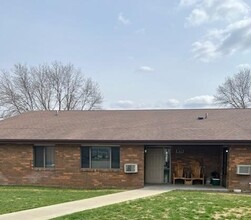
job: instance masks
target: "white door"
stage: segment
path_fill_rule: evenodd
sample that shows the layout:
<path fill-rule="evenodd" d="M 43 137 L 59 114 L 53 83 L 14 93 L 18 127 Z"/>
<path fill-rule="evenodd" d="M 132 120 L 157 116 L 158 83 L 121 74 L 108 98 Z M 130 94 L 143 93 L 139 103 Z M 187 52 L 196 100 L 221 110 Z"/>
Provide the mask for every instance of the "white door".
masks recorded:
<path fill-rule="evenodd" d="M 164 183 L 164 160 L 163 149 L 159 148 L 153 149 L 149 148 L 148 150 L 147 148 L 146 159 L 146 165 L 145 170 L 146 168 L 145 175 L 145 182 L 148 183 Z"/>

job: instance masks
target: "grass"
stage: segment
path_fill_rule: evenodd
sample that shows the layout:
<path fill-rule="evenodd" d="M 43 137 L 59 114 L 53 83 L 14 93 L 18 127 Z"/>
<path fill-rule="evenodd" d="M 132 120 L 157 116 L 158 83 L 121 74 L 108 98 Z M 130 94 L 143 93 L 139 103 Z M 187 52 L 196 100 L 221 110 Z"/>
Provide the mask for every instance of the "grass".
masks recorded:
<path fill-rule="evenodd" d="M 83 190 L 55 188 L 35 187 L 28 187 L 4 186 L 0 186 L 0 214 L 3 214 L 23 210 L 35 208 L 54 204 L 83 199 L 104 195 L 114 193 L 119 191 L 117 190 Z"/>
<path fill-rule="evenodd" d="M 96 220 L 102 219 L 117 220 L 128 219 L 132 220 L 137 219 L 169 219 L 176 220 L 189 219 L 187 220 L 196 219 L 210 220 L 213 219 L 218 220 L 222 219 L 227 220 L 234 219 L 232 220 L 240 219 L 245 220 L 250 219 L 251 213 L 251 195 L 239 195 L 227 193 L 196 192 L 194 191 L 173 191 L 171 192 L 165 193 L 158 196 L 118 204 L 72 214 L 67 216 L 56 218 L 56 220 L 75 220 L 79 219 L 84 220 Z"/>

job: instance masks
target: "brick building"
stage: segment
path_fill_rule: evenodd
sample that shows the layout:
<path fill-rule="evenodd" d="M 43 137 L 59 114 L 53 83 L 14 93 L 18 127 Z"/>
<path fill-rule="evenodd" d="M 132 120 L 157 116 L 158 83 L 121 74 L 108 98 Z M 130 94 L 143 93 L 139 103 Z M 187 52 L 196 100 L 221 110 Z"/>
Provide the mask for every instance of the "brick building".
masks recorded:
<path fill-rule="evenodd" d="M 174 184 L 174 179 L 181 184 L 209 184 L 215 180 L 219 184 L 229 189 L 240 189 L 250 191 L 251 177 L 251 109 L 199 109 L 197 110 L 172 110 L 90 111 L 39 111 L 29 112 L 7 119 L 0 121 L 0 185 L 35 185 L 92 188 L 137 188 L 142 187 L 146 184 Z M 193 166 L 194 162 L 200 165 L 199 176 L 193 176 Z M 182 167 L 182 173 L 177 178 L 176 167 Z"/>

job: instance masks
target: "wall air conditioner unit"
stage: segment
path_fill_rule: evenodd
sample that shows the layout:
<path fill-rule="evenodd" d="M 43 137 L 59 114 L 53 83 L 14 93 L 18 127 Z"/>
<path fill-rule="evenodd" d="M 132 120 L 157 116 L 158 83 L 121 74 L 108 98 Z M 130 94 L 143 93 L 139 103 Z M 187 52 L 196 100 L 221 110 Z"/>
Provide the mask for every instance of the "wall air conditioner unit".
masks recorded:
<path fill-rule="evenodd" d="M 129 164 L 124 164 L 124 172 L 127 173 L 137 173 L 138 171 L 138 165 L 137 164 L 129 163 L 131 164 L 127 163 Z"/>
<path fill-rule="evenodd" d="M 237 174 L 240 175 L 251 175 L 251 165 L 237 165 Z"/>

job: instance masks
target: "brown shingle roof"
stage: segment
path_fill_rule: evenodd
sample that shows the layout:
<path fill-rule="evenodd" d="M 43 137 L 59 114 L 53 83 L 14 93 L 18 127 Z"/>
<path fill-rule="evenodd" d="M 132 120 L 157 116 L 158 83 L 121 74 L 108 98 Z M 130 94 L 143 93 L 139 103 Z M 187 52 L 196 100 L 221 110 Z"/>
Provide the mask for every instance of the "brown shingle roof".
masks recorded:
<path fill-rule="evenodd" d="M 35 140 L 88 141 L 167 141 L 251 141 L 251 109 L 205 109 L 201 110 L 197 109 L 195 110 L 123 110 L 117 111 L 111 110 L 89 111 L 61 111 L 57 116 L 55 111 L 37 111 L 25 113 L 2 121 L 0 121 L 0 141 L 27 140 Z M 208 113 L 208 119 L 198 120 L 199 116 L 205 117 Z"/>

